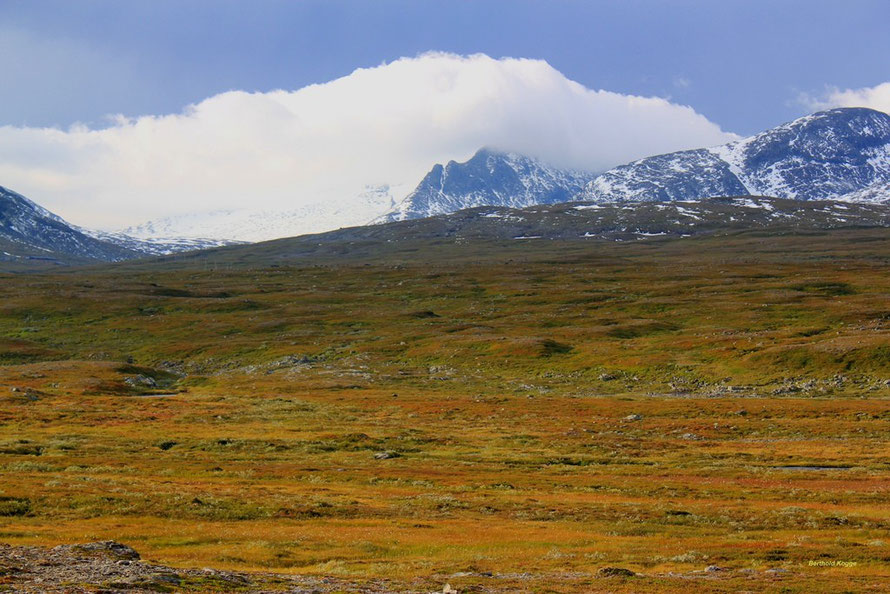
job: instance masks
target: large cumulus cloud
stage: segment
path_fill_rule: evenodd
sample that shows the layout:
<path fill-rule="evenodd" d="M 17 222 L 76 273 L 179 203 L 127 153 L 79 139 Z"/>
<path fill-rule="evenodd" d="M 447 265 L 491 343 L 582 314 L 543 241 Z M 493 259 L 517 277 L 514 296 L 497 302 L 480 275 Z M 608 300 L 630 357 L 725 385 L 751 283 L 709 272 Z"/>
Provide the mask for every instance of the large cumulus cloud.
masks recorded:
<path fill-rule="evenodd" d="M 356 71 L 340 79 L 295 90 L 254 93 L 235 91 L 213 96 L 176 114 L 114 119 L 102 130 L 76 126 L 69 129 L 0 127 L 0 183 L 29 196 L 77 224 L 112 228 L 138 223 L 146 219 L 189 212 L 244 207 L 282 210 L 325 200 L 347 202 L 369 184 L 415 184 L 434 162 L 466 158 L 482 146 L 528 154 L 559 166 L 597 171 L 650 154 L 722 143 L 734 138 L 691 108 L 664 100 L 589 89 L 568 79 L 544 61 L 432 53 Z"/>

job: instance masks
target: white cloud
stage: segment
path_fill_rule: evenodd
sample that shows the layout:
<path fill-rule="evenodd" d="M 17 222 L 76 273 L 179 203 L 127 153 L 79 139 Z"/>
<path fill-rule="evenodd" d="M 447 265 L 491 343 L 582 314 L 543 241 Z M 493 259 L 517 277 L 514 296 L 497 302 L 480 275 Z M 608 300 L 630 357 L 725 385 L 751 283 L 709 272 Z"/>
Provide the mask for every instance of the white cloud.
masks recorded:
<path fill-rule="evenodd" d="M 691 81 L 687 78 L 679 75 L 675 75 L 672 80 L 674 87 L 681 89 L 688 89 L 691 85 Z"/>
<path fill-rule="evenodd" d="M 885 112 L 890 113 L 890 82 L 885 82 L 875 86 L 856 89 L 840 89 L 836 87 L 830 87 L 822 96 L 816 97 L 804 94 L 801 98 L 802 103 L 813 110 L 819 110 L 837 107 L 865 107 Z"/>
<path fill-rule="evenodd" d="M 427 54 L 357 71 L 333 81 L 296 90 L 253 93 L 234 91 L 213 96 L 174 115 L 116 118 L 108 128 L 95 130 L 81 126 L 68 129 L 0 127 L 0 183 L 24 194 L 77 224 L 109 228 L 135 224 L 150 218 L 225 208 L 291 209 L 320 201 L 345 201 L 359 193 L 366 184 L 416 184 L 434 162 L 466 158 L 482 146 L 525 153 L 560 166 L 599 170 L 651 154 L 722 143 L 735 138 L 690 108 L 661 100 L 585 88 L 539 60 Z"/>

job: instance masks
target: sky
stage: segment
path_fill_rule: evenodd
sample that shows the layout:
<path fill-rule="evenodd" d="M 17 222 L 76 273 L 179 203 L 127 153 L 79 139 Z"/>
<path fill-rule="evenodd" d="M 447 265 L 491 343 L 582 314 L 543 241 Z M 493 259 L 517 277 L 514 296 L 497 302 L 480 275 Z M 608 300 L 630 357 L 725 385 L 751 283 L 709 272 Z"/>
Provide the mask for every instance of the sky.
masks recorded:
<path fill-rule="evenodd" d="M 823 107 L 860 104 L 890 111 L 890 2 L 883 0 L 818 1 L 812 0 L 433 1 L 133 0 L 0 0 L 0 69 L 5 79 L 0 101 L 0 184 L 19 191 L 78 224 L 114 228 L 165 215 L 238 206 L 246 195 L 266 209 L 352 196 L 367 184 L 414 184 L 434 162 L 465 158 L 482 145 L 524 152 L 560 166 L 600 170 L 648 154 L 720 143 L 757 132 Z"/>

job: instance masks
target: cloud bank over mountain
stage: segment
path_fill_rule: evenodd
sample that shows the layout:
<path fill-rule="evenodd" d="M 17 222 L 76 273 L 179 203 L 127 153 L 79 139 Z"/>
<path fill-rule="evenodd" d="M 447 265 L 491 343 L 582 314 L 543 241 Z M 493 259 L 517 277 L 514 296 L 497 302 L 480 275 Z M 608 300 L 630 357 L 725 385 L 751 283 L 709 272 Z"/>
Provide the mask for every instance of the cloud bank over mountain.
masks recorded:
<path fill-rule="evenodd" d="M 75 223 L 110 228 L 135 224 L 150 218 L 211 210 L 237 208 L 287 209 L 330 200 L 347 204 L 368 185 L 417 183 L 435 162 L 466 159 L 482 146 L 526 154 L 560 167 L 602 170 L 647 155 L 723 143 L 736 138 L 690 108 L 659 98 L 641 97 L 585 88 L 540 60 L 430 53 L 356 71 L 340 79 L 291 91 L 282 90 L 260 93 L 233 91 L 213 96 L 176 114 L 110 118 L 108 126 L 99 130 L 77 125 L 69 129 L 0 126 L 0 183 L 29 196 Z"/>
<path fill-rule="evenodd" d="M 855 89 L 840 89 L 836 87 L 831 87 L 820 97 L 804 96 L 803 103 L 813 110 L 817 110 L 838 107 L 865 107 L 885 112 L 890 114 L 890 82 L 885 82 L 874 86 Z"/>

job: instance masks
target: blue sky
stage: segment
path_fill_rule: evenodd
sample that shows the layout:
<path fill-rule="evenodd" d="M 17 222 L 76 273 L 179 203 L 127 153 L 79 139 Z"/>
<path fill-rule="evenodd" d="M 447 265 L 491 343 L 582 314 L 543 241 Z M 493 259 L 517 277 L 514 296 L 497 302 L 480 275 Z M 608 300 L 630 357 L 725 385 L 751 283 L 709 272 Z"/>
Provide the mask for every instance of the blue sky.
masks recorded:
<path fill-rule="evenodd" d="M 796 117 L 808 110 L 798 99 L 800 94 L 820 95 L 826 87 L 855 88 L 871 86 L 890 80 L 890 3 L 885 0 L 826 1 L 758 0 L 488 1 L 300 1 L 152 0 L 123 2 L 116 0 L 0 0 L 0 65 L 4 74 L 4 91 L 0 101 L 0 123 L 21 126 L 66 126 L 76 121 L 100 125 L 105 114 L 130 115 L 177 113 L 186 105 L 227 90 L 291 90 L 343 76 L 360 67 L 367 67 L 432 50 L 544 59 L 566 76 L 591 88 L 645 96 L 656 95 L 693 108 L 726 130 L 746 135 Z"/>

